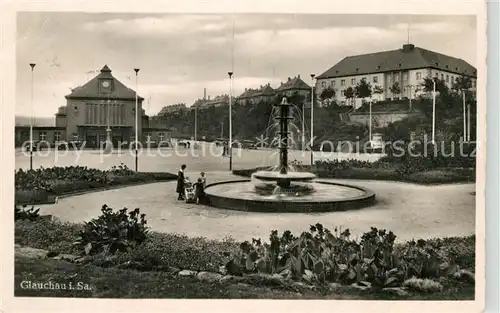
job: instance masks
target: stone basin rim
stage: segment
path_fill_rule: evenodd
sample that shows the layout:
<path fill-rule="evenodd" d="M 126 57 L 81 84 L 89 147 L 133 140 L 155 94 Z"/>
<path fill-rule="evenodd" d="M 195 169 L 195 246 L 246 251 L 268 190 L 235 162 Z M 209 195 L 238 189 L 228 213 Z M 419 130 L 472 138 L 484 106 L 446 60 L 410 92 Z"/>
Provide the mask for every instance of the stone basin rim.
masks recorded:
<path fill-rule="evenodd" d="M 214 186 L 226 184 L 246 183 L 253 182 L 249 178 L 242 180 L 235 180 L 212 183 L 207 186 L 205 191 L 209 202 L 209 206 L 230 210 L 259 212 L 282 213 L 296 213 L 331 212 L 351 210 L 355 210 L 370 206 L 375 203 L 375 192 L 367 188 L 355 185 L 344 184 L 340 183 L 323 181 L 316 181 L 313 183 L 351 188 L 359 190 L 364 193 L 359 196 L 325 200 L 311 200 L 298 203 L 291 201 L 284 201 L 264 199 L 249 199 L 229 197 L 210 193 L 209 189 Z M 304 206 L 311 205 L 309 211 L 303 211 Z M 270 204 L 274 209 L 269 209 Z"/>

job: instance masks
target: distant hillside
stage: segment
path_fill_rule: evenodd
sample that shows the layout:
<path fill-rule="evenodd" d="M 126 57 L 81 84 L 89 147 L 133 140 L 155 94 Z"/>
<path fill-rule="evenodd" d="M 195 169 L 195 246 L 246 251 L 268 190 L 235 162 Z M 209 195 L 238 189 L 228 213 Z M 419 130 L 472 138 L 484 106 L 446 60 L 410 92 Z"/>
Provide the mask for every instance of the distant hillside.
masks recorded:
<path fill-rule="evenodd" d="M 36 126 L 55 126 L 55 121 L 53 117 L 34 117 L 33 121 L 33 125 Z M 26 116 L 15 116 L 15 125 L 18 126 L 29 126 L 30 124 L 30 117 Z"/>

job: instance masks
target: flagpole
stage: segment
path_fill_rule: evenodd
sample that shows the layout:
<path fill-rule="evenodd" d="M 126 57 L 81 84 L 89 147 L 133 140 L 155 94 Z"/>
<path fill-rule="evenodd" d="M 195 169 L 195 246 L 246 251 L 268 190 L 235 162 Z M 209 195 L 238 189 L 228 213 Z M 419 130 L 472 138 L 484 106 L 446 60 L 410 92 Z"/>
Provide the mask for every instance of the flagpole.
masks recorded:
<path fill-rule="evenodd" d="M 135 151 L 135 170 L 137 173 L 138 169 L 138 120 L 139 113 L 138 104 L 138 76 L 139 68 L 134 68 L 134 69 L 136 76 L 136 83 L 135 102 Z"/>
<path fill-rule="evenodd" d="M 31 109 L 30 120 L 30 170 L 34 169 L 33 168 L 33 119 L 34 111 L 33 102 L 34 96 L 33 98 L 34 90 L 34 68 L 36 64 L 34 63 L 30 63 L 31 71 L 31 104 L 30 111 Z"/>

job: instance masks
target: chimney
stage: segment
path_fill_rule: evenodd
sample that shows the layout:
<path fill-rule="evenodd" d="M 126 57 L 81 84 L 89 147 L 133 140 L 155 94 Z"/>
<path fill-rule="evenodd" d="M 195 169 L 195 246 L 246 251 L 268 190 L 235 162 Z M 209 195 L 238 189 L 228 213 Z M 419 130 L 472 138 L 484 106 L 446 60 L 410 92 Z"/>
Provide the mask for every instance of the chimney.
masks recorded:
<path fill-rule="evenodd" d="M 204 88 L 204 95 L 203 99 L 206 100 L 207 94 L 207 90 L 208 89 Z"/>
<path fill-rule="evenodd" d="M 299 73 L 297 77 L 300 79 L 300 75 Z"/>
<path fill-rule="evenodd" d="M 288 81 L 292 80 L 290 79 L 292 78 L 288 77 Z"/>
<path fill-rule="evenodd" d="M 410 52 L 416 47 L 412 44 L 404 44 L 403 47 L 403 52 Z"/>
<path fill-rule="evenodd" d="M 210 95 L 208 95 L 208 101 L 210 101 Z"/>
<path fill-rule="evenodd" d="M 245 88 L 245 93 L 247 90 L 247 88 Z"/>

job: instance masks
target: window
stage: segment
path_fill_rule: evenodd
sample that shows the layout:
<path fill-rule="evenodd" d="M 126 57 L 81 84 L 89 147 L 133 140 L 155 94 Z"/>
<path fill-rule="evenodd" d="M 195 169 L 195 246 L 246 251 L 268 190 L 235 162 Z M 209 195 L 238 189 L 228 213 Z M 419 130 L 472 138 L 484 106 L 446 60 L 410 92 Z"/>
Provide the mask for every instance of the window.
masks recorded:
<path fill-rule="evenodd" d="M 438 78 L 439 74 L 438 72 L 435 72 L 435 77 Z"/>
<path fill-rule="evenodd" d="M 100 120 L 99 124 L 101 125 L 105 125 L 106 123 L 106 108 L 104 104 L 102 102 L 100 105 Z"/>
<path fill-rule="evenodd" d="M 92 106 L 93 112 L 93 123 L 91 124 L 98 124 L 98 106 L 97 104 L 93 104 Z"/>
<path fill-rule="evenodd" d="M 331 87 L 335 87 L 335 80 L 332 80 L 331 83 Z"/>
<path fill-rule="evenodd" d="M 323 81 L 321 84 L 322 88 L 325 88 L 326 86 L 326 82 Z"/>
<path fill-rule="evenodd" d="M 406 81 L 408 80 L 408 74 L 407 73 L 403 73 L 403 80 Z"/>
<path fill-rule="evenodd" d="M 341 86 L 345 86 L 345 79 L 342 79 L 341 82 Z"/>
<path fill-rule="evenodd" d="M 47 133 L 45 132 L 40 132 L 39 135 L 39 140 L 42 141 L 46 141 Z"/>
<path fill-rule="evenodd" d="M 85 124 L 91 124 L 91 104 L 86 104 L 85 107 Z"/>
<path fill-rule="evenodd" d="M 399 81 L 399 75 L 397 74 L 394 75 L 394 80 L 395 82 Z"/>
<path fill-rule="evenodd" d="M 165 140 L 165 136 L 164 133 L 159 133 L 159 138 L 160 142 L 163 142 Z"/>
<path fill-rule="evenodd" d="M 364 77 L 361 79 L 367 81 L 367 79 L 368 78 Z"/>
<path fill-rule="evenodd" d="M 373 83 L 378 83 L 378 76 L 374 76 L 373 79 Z"/>
<path fill-rule="evenodd" d="M 59 132 L 55 132 L 54 135 L 54 142 L 59 142 L 61 139 L 61 133 Z"/>
<path fill-rule="evenodd" d="M 449 75 L 446 75 L 446 82 L 449 82 L 449 77 L 450 79 Z"/>
<path fill-rule="evenodd" d="M 422 78 L 422 73 L 421 72 L 417 72 L 416 75 L 416 79 L 419 80 Z"/>
<path fill-rule="evenodd" d="M 356 80 L 357 79 L 353 78 L 351 80 L 351 85 L 355 85 L 356 84 Z"/>
<path fill-rule="evenodd" d="M 344 96 L 345 90 L 341 90 L 341 95 Z"/>
<path fill-rule="evenodd" d="M 444 74 L 441 74 L 441 80 L 444 80 Z"/>

